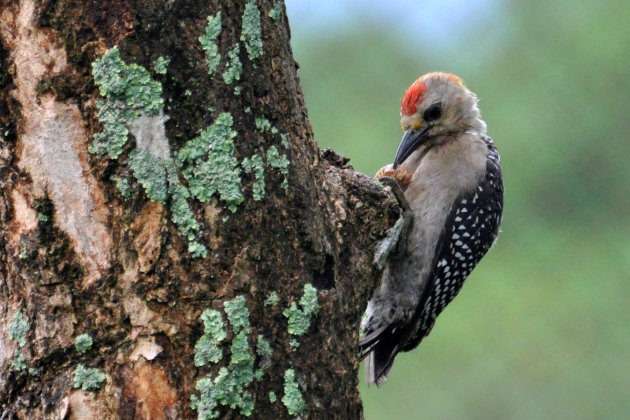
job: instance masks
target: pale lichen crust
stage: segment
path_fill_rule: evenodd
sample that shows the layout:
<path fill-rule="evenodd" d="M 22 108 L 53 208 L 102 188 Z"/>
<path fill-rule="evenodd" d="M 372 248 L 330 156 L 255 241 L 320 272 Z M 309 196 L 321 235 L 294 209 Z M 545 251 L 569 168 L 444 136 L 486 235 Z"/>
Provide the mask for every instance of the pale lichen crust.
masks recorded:
<path fill-rule="evenodd" d="M 190 193 L 201 202 L 207 202 L 216 192 L 227 205 L 230 211 L 235 212 L 237 208 L 244 200 L 241 190 L 240 170 L 238 161 L 234 155 L 234 144 L 233 140 L 237 134 L 232 128 L 233 120 L 229 113 L 221 113 L 211 126 L 201 132 L 198 136 L 186 143 L 178 153 L 178 163 L 182 169 L 183 176 L 188 180 Z"/>
<path fill-rule="evenodd" d="M 240 80 L 242 69 L 242 64 L 239 58 L 240 49 L 240 45 L 237 43 L 228 53 L 228 62 L 227 67 L 223 74 L 223 78 L 226 84 L 231 84 L 235 81 Z"/>
<path fill-rule="evenodd" d="M 102 382 L 105 380 L 106 376 L 103 372 L 95 368 L 87 368 L 82 364 L 78 364 L 76 368 L 73 383 L 73 388 L 80 388 L 84 390 L 96 390 L 100 389 Z"/>
<path fill-rule="evenodd" d="M 239 411 L 243 416 L 249 416 L 253 413 L 254 405 L 252 394 L 245 389 L 255 380 L 254 365 L 254 357 L 250 352 L 250 347 L 248 337 L 250 328 L 249 319 L 249 311 L 246 306 L 245 296 L 239 296 L 234 299 L 224 303 L 224 308 L 234 335 L 231 347 L 231 356 L 229 365 L 220 369 L 216 377 L 206 376 L 197 381 L 195 388 L 200 394 L 191 396 L 191 408 L 198 410 L 198 418 L 207 419 L 214 419 L 219 417 L 219 413 L 216 409 L 219 404 Z M 202 317 L 204 324 L 204 335 L 199 339 L 197 346 L 201 340 L 214 341 L 214 344 L 221 342 L 226 336 L 220 313 L 215 310 L 205 311 Z M 213 352 L 212 357 L 205 358 L 204 363 L 198 364 L 196 345 L 195 366 L 204 366 L 206 361 L 217 363 L 221 358 L 219 353 Z"/>
<path fill-rule="evenodd" d="M 257 129 L 261 131 L 261 133 L 270 132 L 274 135 L 278 133 L 278 129 L 272 126 L 269 120 L 268 120 L 264 117 L 258 117 L 256 118 L 255 119 L 255 124 L 257 128 Z"/>
<path fill-rule="evenodd" d="M 282 5 L 278 0 L 274 0 L 273 6 L 272 7 L 268 14 L 268 16 L 274 23 L 278 24 L 282 11 Z"/>
<path fill-rule="evenodd" d="M 221 13 L 220 11 L 214 16 L 207 16 L 208 23 L 206 27 L 205 34 L 198 38 L 206 55 L 206 63 L 208 67 L 208 74 L 212 75 L 219 65 L 221 57 L 219 53 L 219 48 L 217 44 L 217 40 L 221 32 Z"/>
<path fill-rule="evenodd" d="M 26 334 L 30 328 L 30 324 L 19 309 L 13 313 L 13 322 L 9 326 L 9 335 L 10 339 L 15 340 L 21 348 L 26 345 Z"/>
<path fill-rule="evenodd" d="M 217 409 L 220 405 L 239 410 L 240 414 L 249 417 L 253 413 L 254 403 L 251 393 L 246 389 L 255 381 L 261 381 L 264 376 L 264 371 L 270 367 L 273 351 L 269 342 L 262 334 L 258 333 L 256 341 L 255 353 L 259 361 L 255 370 L 256 358 L 253 354 L 250 344 L 250 329 L 249 312 L 245 297 L 241 295 L 223 304 L 225 313 L 233 334 L 229 364 L 220 368 L 216 376 L 208 375 L 197 380 L 195 387 L 199 394 L 190 395 L 191 407 L 198 411 L 198 419 L 216 419 L 221 415 Z M 204 324 L 204 333 L 195 344 L 194 366 L 202 368 L 210 363 L 219 363 L 222 359 L 222 352 L 220 347 L 228 335 L 220 312 L 209 308 L 200 317 Z M 312 317 L 318 314 L 320 308 L 317 291 L 312 285 L 306 284 L 299 303 L 294 302 L 283 313 L 288 319 L 288 332 L 293 336 L 291 346 L 297 348 L 299 344 L 297 338 L 306 333 Z M 291 416 L 299 415 L 304 410 L 305 404 L 293 367 L 285 370 L 284 381 L 284 394 L 282 401 Z M 278 295 L 273 291 L 264 301 L 265 306 L 278 304 Z M 270 402 L 276 402 L 277 396 L 272 390 L 269 394 Z"/>
<path fill-rule="evenodd" d="M 242 33 L 240 39 L 244 42 L 250 61 L 252 61 L 263 54 L 263 49 L 261 23 L 260 19 L 261 15 L 255 0 L 251 0 L 246 4 L 242 22 Z"/>
<path fill-rule="evenodd" d="M 13 359 L 11 361 L 13 367 L 20 371 L 26 369 L 27 367 L 24 355 L 20 349 L 27 344 L 26 335 L 30 328 L 30 324 L 19 309 L 13 313 L 13 321 L 9 326 L 8 332 L 10 339 L 15 341 L 19 347 L 15 350 Z"/>
<path fill-rule="evenodd" d="M 279 301 L 279 299 L 277 293 L 274 291 L 273 291 L 265 298 L 264 302 L 264 306 L 276 306 Z"/>
<path fill-rule="evenodd" d="M 294 369 L 286 369 L 284 377 L 284 395 L 282 399 L 282 402 L 287 409 L 289 414 L 293 416 L 300 415 L 305 406 L 304 400 L 295 377 L 295 373 Z"/>
<path fill-rule="evenodd" d="M 106 153 L 113 159 L 118 158 L 128 138 L 129 131 L 127 125 L 144 113 L 151 116 L 158 115 L 163 110 L 162 87 L 160 83 L 152 79 L 148 71 L 141 66 L 134 64 L 127 65 L 121 58 L 118 48 L 115 46 L 92 64 L 92 73 L 101 95 L 106 100 L 98 100 L 97 105 L 99 112 L 99 121 L 103 124 L 104 130 L 94 136 L 94 141 L 90 149 L 91 153 Z"/>
<path fill-rule="evenodd" d="M 241 163 L 243 170 L 247 173 L 253 173 L 255 178 L 252 188 L 252 193 L 254 201 L 259 201 L 263 199 L 265 195 L 264 165 L 264 162 L 262 157 L 258 155 L 254 155 L 250 158 L 245 158 Z"/>
<path fill-rule="evenodd" d="M 281 185 L 285 190 L 288 186 L 288 168 L 290 163 L 285 155 L 281 155 L 275 146 L 271 146 L 267 152 L 267 161 L 269 165 L 273 168 L 278 169 L 284 177 L 282 184 Z"/>
<path fill-rule="evenodd" d="M 148 71 L 137 64 L 127 64 L 121 59 L 118 47 L 114 47 L 93 63 L 93 75 L 103 100 L 98 100 L 99 120 L 103 125 L 104 131 L 95 134 L 93 142 L 89 149 L 91 153 L 107 153 L 111 159 L 117 159 L 121 154 L 131 131 L 136 140 L 136 149 L 130 152 L 127 164 L 134 176 L 141 185 L 150 200 L 165 204 L 170 203 L 171 217 L 181 233 L 189 240 L 189 251 L 193 257 L 206 257 L 207 249 L 195 239 L 200 228 L 188 204 L 189 192 L 179 180 L 177 163 L 172 159 L 164 125 L 167 119 L 163 112 L 162 87 L 160 83 L 152 79 Z M 128 180 L 116 177 L 116 184 L 123 197 L 131 195 Z M 160 65 L 165 67 L 169 64 L 162 58 Z"/>
<path fill-rule="evenodd" d="M 277 397 L 274 391 L 270 391 L 269 394 L 269 400 L 272 404 L 276 402 L 277 401 Z"/>
<path fill-rule="evenodd" d="M 75 338 L 75 348 L 78 352 L 83 354 L 90 350 L 92 346 L 93 342 L 92 338 L 89 334 L 85 333 L 80 335 Z"/>
<path fill-rule="evenodd" d="M 153 65 L 154 71 L 158 74 L 162 74 L 162 75 L 166 74 L 168 66 L 170 63 L 170 58 L 161 56 L 154 61 Z"/>
<path fill-rule="evenodd" d="M 318 301 L 317 289 L 310 284 L 306 284 L 304 287 L 304 291 L 299 303 L 299 308 L 296 302 L 292 302 L 289 308 L 284 310 L 283 314 L 288 320 L 288 332 L 293 335 L 299 337 L 305 334 L 310 325 L 311 318 L 317 315 L 320 309 Z"/>
<path fill-rule="evenodd" d="M 227 337 L 224 327 L 224 324 L 220 313 L 216 310 L 208 309 L 202 313 L 201 318 L 204 324 L 204 334 L 200 337 L 195 346 L 194 364 L 198 367 L 205 365 L 208 362 L 217 363 L 222 357 L 222 352 L 218 345 Z"/>
<path fill-rule="evenodd" d="M 259 334 L 257 343 L 256 352 L 259 356 L 271 356 L 272 352 L 269 342 L 261 335 L 260 336 Z"/>

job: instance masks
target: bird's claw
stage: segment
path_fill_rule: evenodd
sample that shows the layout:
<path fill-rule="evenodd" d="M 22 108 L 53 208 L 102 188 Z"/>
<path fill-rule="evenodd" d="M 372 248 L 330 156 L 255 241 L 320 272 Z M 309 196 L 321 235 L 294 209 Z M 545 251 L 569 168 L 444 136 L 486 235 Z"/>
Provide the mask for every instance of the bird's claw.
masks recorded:
<path fill-rule="evenodd" d="M 403 211 L 410 210 L 409 204 L 405 196 L 403 191 L 398 182 L 395 178 L 387 176 L 379 177 L 378 181 L 385 186 L 390 188 L 390 190 L 396 199 L 398 203 L 403 210 Z"/>

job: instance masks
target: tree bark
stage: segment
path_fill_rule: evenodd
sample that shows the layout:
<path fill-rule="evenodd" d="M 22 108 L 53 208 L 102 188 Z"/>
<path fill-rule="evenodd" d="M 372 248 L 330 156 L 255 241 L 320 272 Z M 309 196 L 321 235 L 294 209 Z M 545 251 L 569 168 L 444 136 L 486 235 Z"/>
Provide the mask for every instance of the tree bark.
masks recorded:
<path fill-rule="evenodd" d="M 139 0 L 6 0 L 0 3 L 0 394 L 1 418 L 296 418 L 360 418 L 362 410 L 358 389 L 358 323 L 381 272 L 373 262 L 377 246 L 401 214 L 397 205 L 379 185 L 353 169 L 342 156 L 316 148 L 291 52 L 289 27 L 283 3 L 269 0 L 227 1 Z M 311 285 L 317 290 L 315 300 L 309 294 Z"/>

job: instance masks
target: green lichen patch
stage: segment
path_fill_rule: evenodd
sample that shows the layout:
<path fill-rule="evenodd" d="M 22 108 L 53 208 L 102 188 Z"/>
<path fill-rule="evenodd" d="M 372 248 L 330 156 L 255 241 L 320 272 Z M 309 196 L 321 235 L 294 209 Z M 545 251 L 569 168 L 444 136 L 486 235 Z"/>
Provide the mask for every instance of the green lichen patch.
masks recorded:
<path fill-rule="evenodd" d="M 234 365 L 241 365 L 245 362 L 253 361 L 253 358 L 249 352 L 249 346 L 248 337 L 249 329 L 243 329 L 236 334 L 233 340 L 231 347 L 232 356 L 231 357 L 231 363 Z"/>
<path fill-rule="evenodd" d="M 261 133 L 270 132 L 274 135 L 278 133 L 278 129 L 272 126 L 271 122 L 264 117 L 259 117 L 255 118 L 255 123 L 257 128 Z"/>
<path fill-rule="evenodd" d="M 20 349 L 17 349 L 14 354 L 14 356 L 12 360 L 11 361 L 12 366 L 17 370 L 20 371 L 26 369 L 27 367 L 24 355 Z"/>
<path fill-rule="evenodd" d="M 231 347 L 231 359 L 228 367 L 222 367 L 214 379 L 208 376 L 198 380 L 195 388 L 201 395 L 191 395 L 191 408 L 198 410 L 198 418 L 209 419 L 218 418 L 219 414 L 216 409 L 219 404 L 238 410 L 243 416 L 251 416 L 254 406 L 252 396 L 246 389 L 255 380 L 254 363 L 254 358 L 250 352 L 250 347 L 248 338 L 249 332 L 249 311 L 246 306 L 245 296 L 240 296 L 223 304 L 230 324 L 235 335 Z M 204 326 L 216 331 L 219 326 L 219 319 L 215 313 L 210 312 L 204 321 Z"/>
<path fill-rule="evenodd" d="M 267 163 L 273 168 L 279 170 L 284 177 L 284 179 L 281 185 L 285 190 L 288 186 L 288 178 L 287 180 L 288 172 L 288 168 L 290 163 L 286 156 L 280 154 L 275 146 L 271 146 L 267 151 Z"/>
<path fill-rule="evenodd" d="M 281 143 L 285 149 L 288 149 L 289 145 L 289 135 L 285 133 L 282 133 L 281 136 Z"/>
<path fill-rule="evenodd" d="M 224 302 L 225 311 L 228 317 L 228 320 L 232 326 L 235 333 L 237 333 L 244 329 L 249 329 L 249 311 L 246 306 L 246 301 L 245 297 L 241 295 L 230 301 Z"/>
<path fill-rule="evenodd" d="M 249 416 L 252 414 L 254 406 L 253 400 L 251 394 L 243 391 L 241 379 L 230 370 L 222 367 L 214 380 L 208 376 L 197 381 L 195 389 L 200 392 L 200 396 L 194 395 L 191 396 L 191 408 L 198 410 L 198 419 L 215 419 L 219 417 L 219 412 L 215 410 L 219 404 L 235 409 L 238 408 L 242 415 Z M 253 373 L 251 376 L 253 381 Z"/>
<path fill-rule="evenodd" d="M 261 335 L 258 336 L 256 351 L 257 354 L 262 357 L 267 357 L 271 356 L 272 352 L 272 350 L 268 341 Z"/>
<path fill-rule="evenodd" d="M 310 284 L 306 283 L 303 290 L 304 291 L 303 295 L 300 300 L 300 304 L 305 314 L 317 315 L 320 309 L 318 301 L 318 296 L 317 289 Z"/>
<path fill-rule="evenodd" d="M 216 363 L 222 358 L 222 353 L 221 349 L 217 345 L 217 341 L 212 336 L 208 335 L 203 335 L 196 343 L 194 350 L 194 362 L 195 366 L 199 367 L 205 365 L 208 361 Z"/>
<path fill-rule="evenodd" d="M 277 24 L 281 15 L 282 11 L 282 6 L 280 2 L 276 0 L 275 0 L 271 9 L 268 14 L 269 18 L 271 18 L 273 22 Z"/>
<path fill-rule="evenodd" d="M 227 204 L 230 211 L 235 212 L 237 208 L 244 200 L 241 190 L 240 168 L 237 160 L 234 155 L 234 145 L 233 140 L 237 134 L 231 129 L 233 121 L 230 113 L 221 113 L 211 126 L 204 130 L 196 137 L 185 144 L 178 154 L 178 161 L 182 168 L 182 174 L 188 181 L 191 195 L 202 202 L 207 202 L 217 192 L 221 200 Z"/>
<path fill-rule="evenodd" d="M 218 405 L 218 396 L 219 392 L 214 383 L 213 379 L 207 375 L 206 377 L 199 379 L 196 383 L 195 388 L 200 394 L 199 396 L 192 394 L 190 400 L 191 400 L 190 405 L 191 409 L 198 411 L 198 419 L 203 420 L 214 419 L 218 418 L 219 414 L 215 409 Z"/>
<path fill-rule="evenodd" d="M 227 334 L 224 328 L 225 324 L 224 325 L 223 319 L 219 311 L 211 309 L 206 309 L 200 317 L 204 325 L 204 334 L 212 335 L 218 342 L 222 341 L 226 338 Z"/>
<path fill-rule="evenodd" d="M 130 153 L 129 166 L 135 177 L 143 187 L 147 196 L 151 201 L 165 203 L 168 197 L 168 190 L 166 166 L 168 162 L 164 159 L 156 156 L 149 152 L 135 150 Z"/>
<path fill-rule="evenodd" d="M 9 338 L 17 342 L 19 347 L 15 350 L 14 356 L 11 362 L 14 367 L 18 370 L 23 370 L 27 367 L 24 355 L 20 348 L 26 346 L 26 335 L 30 328 L 30 324 L 19 309 L 13 313 L 13 321 L 9 326 L 8 332 L 9 334 Z"/>
<path fill-rule="evenodd" d="M 120 176 L 112 175 L 110 178 L 111 181 L 115 182 L 116 187 L 120 194 L 125 198 L 126 198 L 130 197 L 131 193 L 131 187 L 128 179 L 119 177 Z"/>
<path fill-rule="evenodd" d="M 200 317 L 204 324 L 204 333 L 197 342 L 195 346 L 194 364 L 198 367 L 204 365 L 209 361 L 215 363 L 219 361 L 222 357 L 222 352 L 219 345 L 227 336 L 221 315 L 217 310 L 209 309 L 202 313 Z"/>
<path fill-rule="evenodd" d="M 96 101 L 99 112 L 99 120 L 105 129 L 94 136 L 94 140 L 89 150 L 92 153 L 106 153 L 114 160 L 120 155 L 128 137 L 128 126 L 129 122 L 139 117 L 141 112 L 151 116 L 157 115 L 163 110 L 162 87 L 160 83 L 152 79 L 148 71 L 141 66 L 134 64 L 127 65 L 121 58 L 117 47 L 114 47 L 92 63 L 92 73 L 101 96 L 107 99 Z"/>
<path fill-rule="evenodd" d="M 87 352 L 87 351 L 91 349 L 93 342 L 92 338 L 89 334 L 85 333 L 80 335 L 75 338 L 75 348 L 78 352 L 83 354 Z"/>
<path fill-rule="evenodd" d="M 172 217 L 171 218 L 181 232 L 189 241 L 188 250 L 193 258 L 200 257 L 206 257 L 207 253 L 207 248 L 195 240 L 196 233 L 198 232 L 200 227 L 191 210 L 187 200 L 190 196 L 188 189 L 183 186 L 180 181 L 177 172 L 177 166 L 172 158 L 167 163 L 168 191 L 171 198 L 170 204 Z"/>
<path fill-rule="evenodd" d="M 283 314 L 288 320 L 288 332 L 291 334 L 299 337 L 305 334 L 310 324 L 311 317 L 317 315 L 319 311 L 319 307 L 317 291 L 311 284 L 306 284 L 304 287 L 304 292 L 299 303 L 299 308 L 295 301 L 291 303 L 290 307 L 284 310 Z"/>
<path fill-rule="evenodd" d="M 269 400 L 272 404 L 276 402 L 277 401 L 277 397 L 274 391 L 270 391 L 269 394 Z"/>
<path fill-rule="evenodd" d="M 255 119 L 255 124 L 258 130 L 262 132 L 270 131 L 272 127 L 270 121 L 263 117 L 258 117 L 256 118 Z"/>
<path fill-rule="evenodd" d="M 125 112 L 125 106 L 123 102 L 118 100 L 109 100 L 107 101 L 97 100 L 96 104 L 99 111 L 99 119 L 105 130 L 94 135 L 93 143 L 88 148 L 89 152 L 95 154 L 107 153 L 112 159 L 116 159 L 120 154 L 128 138 L 129 131 L 124 121 L 127 116 Z"/>
<path fill-rule="evenodd" d="M 16 310 L 13 315 L 13 322 L 9 326 L 9 335 L 10 339 L 14 340 L 18 343 L 19 347 L 24 347 L 26 344 L 26 335 L 31 326 L 20 310 Z"/>
<path fill-rule="evenodd" d="M 208 23 L 205 30 L 205 34 L 198 38 L 206 55 L 206 63 L 208 67 L 208 74 L 212 75 L 218 66 L 219 66 L 220 60 L 219 48 L 216 42 L 221 32 L 221 13 L 220 11 L 214 16 L 207 16 Z"/>
<path fill-rule="evenodd" d="M 166 74 L 168 66 L 170 63 L 171 59 L 168 57 L 164 57 L 160 56 L 154 61 L 153 65 L 154 71 L 158 74 Z"/>
<path fill-rule="evenodd" d="M 75 370 L 75 373 L 73 383 L 74 388 L 80 388 L 84 390 L 98 390 L 101 386 L 102 382 L 105 380 L 106 376 L 104 373 L 95 368 L 85 368 L 83 364 L 78 364 Z"/>
<path fill-rule="evenodd" d="M 239 58 L 240 49 L 240 45 L 237 43 L 228 53 L 228 62 L 227 67 L 223 74 L 223 78 L 226 84 L 231 84 L 235 81 L 240 80 L 242 69 L 242 64 Z"/>
<path fill-rule="evenodd" d="M 263 54 L 263 49 L 261 23 L 260 19 L 261 15 L 255 0 L 251 0 L 246 4 L 242 22 L 242 33 L 240 39 L 244 42 L 250 61 L 252 61 Z"/>
<path fill-rule="evenodd" d="M 294 338 L 289 341 L 289 344 L 292 350 L 297 350 L 295 349 L 299 348 L 300 344 L 299 340 L 295 338 Z"/>
<path fill-rule="evenodd" d="M 295 377 L 295 371 L 292 369 L 286 369 L 284 377 L 284 394 L 282 401 L 291 416 L 295 416 L 300 415 L 305 406 L 304 400 Z"/>
<path fill-rule="evenodd" d="M 252 188 L 252 194 L 255 201 L 259 201 L 263 199 L 265 195 L 264 167 L 264 163 L 262 157 L 258 155 L 254 155 L 250 158 L 245 158 L 241 163 L 243 170 L 247 173 L 253 173 L 255 178 Z"/>
<path fill-rule="evenodd" d="M 264 306 L 276 306 L 279 300 L 277 293 L 274 291 L 273 291 L 265 298 L 264 302 Z"/>
<path fill-rule="evenodd" d="M 197 241 L 190 241 L 188 247 L 188 251 L 194 259 L 199 257 L 204 258 L 207 256 L 207 248 L 203 245 Z"/>
<path fill-rule="evenodd" d="M 23 240 L 22 239 L 20 244 L 21 246 L 21 251 L 18 257 L 21 260 L 26 260 L 28 257 L 29 251 L 29 247 L 27 242 Z"/>
<path fill-rule="evenodd" d="M 133 64 L 128 65 L 121 59 L 118 49 L 114 47 L 93 63 L 93 75 L 103 100 L 98 100 L 99 120 L 105 128 L 102 132 L 95 134 L 93 142 L 89 149 L 93 153 L 106 153 L 113 159 L 117 159 L 127 141 L 131 129 L 136 139 L 137 149 L 132 151 L 127 163 L 134 176 L 143 187 L 148 198 L 152 201 L 169 204 L 173 221 L 181 232 L 189 241 L 189 251 L 193 257 L 206 257 L 207 248 L 195 240 L 200 225 L 195 219 L 187 201 L 190 196 L 188 189 L 182 185 L 179 179 L 177 163 L 171 158 L 164 127 L 165 118 L 163 112 L 162 87 L 160 83 L 152 79 L 148 71 L 139 65 Z M 116 178 L 116 185 L 124 198 L 131 193 L 128 180 Z M 157 74 L 168 66 L 169 60 L 160 56 L 154 64 Z"/>

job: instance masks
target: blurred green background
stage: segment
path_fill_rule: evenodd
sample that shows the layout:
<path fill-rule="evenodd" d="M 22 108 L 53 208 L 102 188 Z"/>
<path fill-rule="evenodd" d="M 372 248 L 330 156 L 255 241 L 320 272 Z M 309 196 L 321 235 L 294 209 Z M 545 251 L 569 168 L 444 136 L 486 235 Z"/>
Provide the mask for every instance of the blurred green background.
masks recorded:
<path fill-rule="evenodd" d="M 347 1 L 343 2 L 287 0 L 294 49 L 311 121 L 318 144 L 349 156 L 356 170 L 371 175 L 393 159 L 402 134 L 399 124 L 399 101 L 408 85 L 426 71 L 442 70 L 458 74 L 480 98 L 483 115 L 502 156 L 505 185 L 505 211 L 500 240 L 470 276 L 460 296 L 443 312 L 430 336 L 415 351 L 399 355 L 388 382 L 380 388 L 361 386 L 366 419 L 630 419 L 630 201 L 629 188 L 630 78 L 630 2 L 594 1 L 569 2 L 551 1 L 509 2 L 479 1 L 409 2 Z"/>

